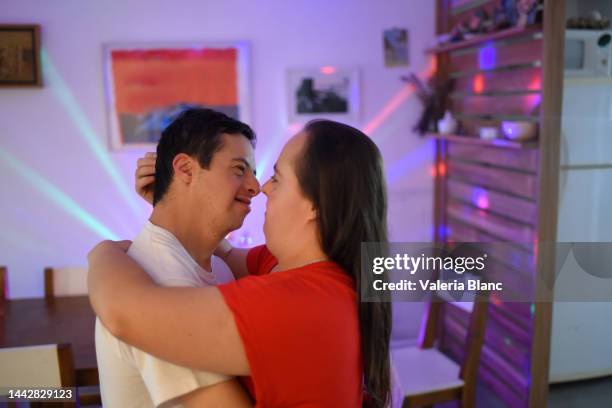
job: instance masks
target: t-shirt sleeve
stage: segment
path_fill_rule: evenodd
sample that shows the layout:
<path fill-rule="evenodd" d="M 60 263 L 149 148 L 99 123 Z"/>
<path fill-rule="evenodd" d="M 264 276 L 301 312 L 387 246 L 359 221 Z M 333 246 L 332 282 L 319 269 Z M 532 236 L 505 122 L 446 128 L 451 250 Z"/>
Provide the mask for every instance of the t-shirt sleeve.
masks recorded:
<path fill-rule="evenodd" d="M 247 254 L 247 268 L 250 275 L 263 275 L 269 273 L 272 268 L 276 265 L 277 261 L 275 257 L 271 253 L 265 245 L 261 245 L 251 249 Z"/>
<path fill-rule="evenodd" d="M 153 402 L 156 407 L 162 406 L 165 408 L 170 407 L 179 406 L 178 398 L 199 388 L 209 386 L 224 381 L 229 380 L 231 377 L 219 374 L 194 370 L 173 364 L 155 357 L 138 349 L 133 348 L 133 359 L 141 375 Z"/>
<path fill-rule="evenodd" d="M 138 370 L 148 391 L 154 406 L 166 408 L 180 406 L 178 398 L 199 388 L 208 386 L 231 379 L 231 377 L 215 373 L 194 370 L 181 366 L 176 365 L 148 354 L 132 346 L 132 358 L 134 365 Z M 174 252 L 169 251 L 162 246 L 156 255 L 159 262 L 157 270 L 159 272 L 158 283 L 163 286 L 172 287 L 201 287 L 202 283 L 196 279 L 196 275 L 190 272 L 189 267 L 181 257 Z"/>

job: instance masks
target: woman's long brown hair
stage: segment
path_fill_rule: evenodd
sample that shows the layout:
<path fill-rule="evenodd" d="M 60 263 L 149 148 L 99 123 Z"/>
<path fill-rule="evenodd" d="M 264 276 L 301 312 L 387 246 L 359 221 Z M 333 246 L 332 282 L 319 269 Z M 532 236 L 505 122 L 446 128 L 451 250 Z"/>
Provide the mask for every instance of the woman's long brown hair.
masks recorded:
<path fill-rule="evenodd" d="M 353 278 L 358 296 L 361 292 L 361 287 L 370 283 L 361 280 L 361 242 L 376 242 L 386 244 L 388 240 L 387 223 L 387 198 L 381 154 L 372 140 L 359 130 L 347 125 L 327 120 L 317 120 L 308 123 L 304 129 L 308 135 L 302 155 L 296 164 L 296 173 L 303 192 L 312 202 L 318 213 L 318 223 L 322 248 L 328 257 L 338 264 Z M 358 302 L 359 311 L 362 357 L 364 374 L 364 408 L 385 408 L 390 400 L 390 366 L 389 345 L 392 323 L 390 302 Z"/>

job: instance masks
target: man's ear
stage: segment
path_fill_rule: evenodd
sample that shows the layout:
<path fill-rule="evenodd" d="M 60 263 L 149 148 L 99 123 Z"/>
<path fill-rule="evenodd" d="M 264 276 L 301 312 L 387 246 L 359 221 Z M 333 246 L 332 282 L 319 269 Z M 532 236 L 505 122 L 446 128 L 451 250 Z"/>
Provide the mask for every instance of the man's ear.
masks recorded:
<path fill-rule="evenodd" d="M 172 161 L 174 176 L 172 177 L 186 184 L 190 184 L 193 178 L 193 174 L 195 170 L 195 159 L 184 153 L 178 153 Z"/>

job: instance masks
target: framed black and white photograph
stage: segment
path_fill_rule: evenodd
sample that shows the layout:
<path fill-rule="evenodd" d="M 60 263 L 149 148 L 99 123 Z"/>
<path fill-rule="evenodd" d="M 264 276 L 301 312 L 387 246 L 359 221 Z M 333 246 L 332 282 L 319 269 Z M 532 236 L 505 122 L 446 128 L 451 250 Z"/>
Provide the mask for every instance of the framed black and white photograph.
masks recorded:
<path fill-rule="evenodd" d="M 287 76 L 288 86 L 288 118 L 290 123 L 303 122 L 318 118 L 324 118 L 349 123 L 355 123 L 359 120 L 360 107 L 359 72 L 357 68 L 338 68 L 329 66 L 319 68 L 305 69 L 290 69 Z"/>

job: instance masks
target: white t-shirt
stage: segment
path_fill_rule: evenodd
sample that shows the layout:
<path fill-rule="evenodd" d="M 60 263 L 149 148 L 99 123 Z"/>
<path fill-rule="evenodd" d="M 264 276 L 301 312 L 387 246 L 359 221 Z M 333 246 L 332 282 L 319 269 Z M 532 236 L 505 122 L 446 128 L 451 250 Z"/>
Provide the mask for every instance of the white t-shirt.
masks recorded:
<path fill-rule="evenodd" d="M 175 365 L 148 354 L 115 338 L 97 319 L 95 336 L 96 350 L 103 406 L 107 408 L 175 407 L 180 405 L 177 398 L 197 389 L 230 379 L 220 374 L 198 371 Z M 165 286 L 184 286 L 199 287 L 217 284 L 214 274 L 203 269 L 194 260 L 171 232 L 148 222 L 133 242 L 127 253 L 159 284 Z"/>

